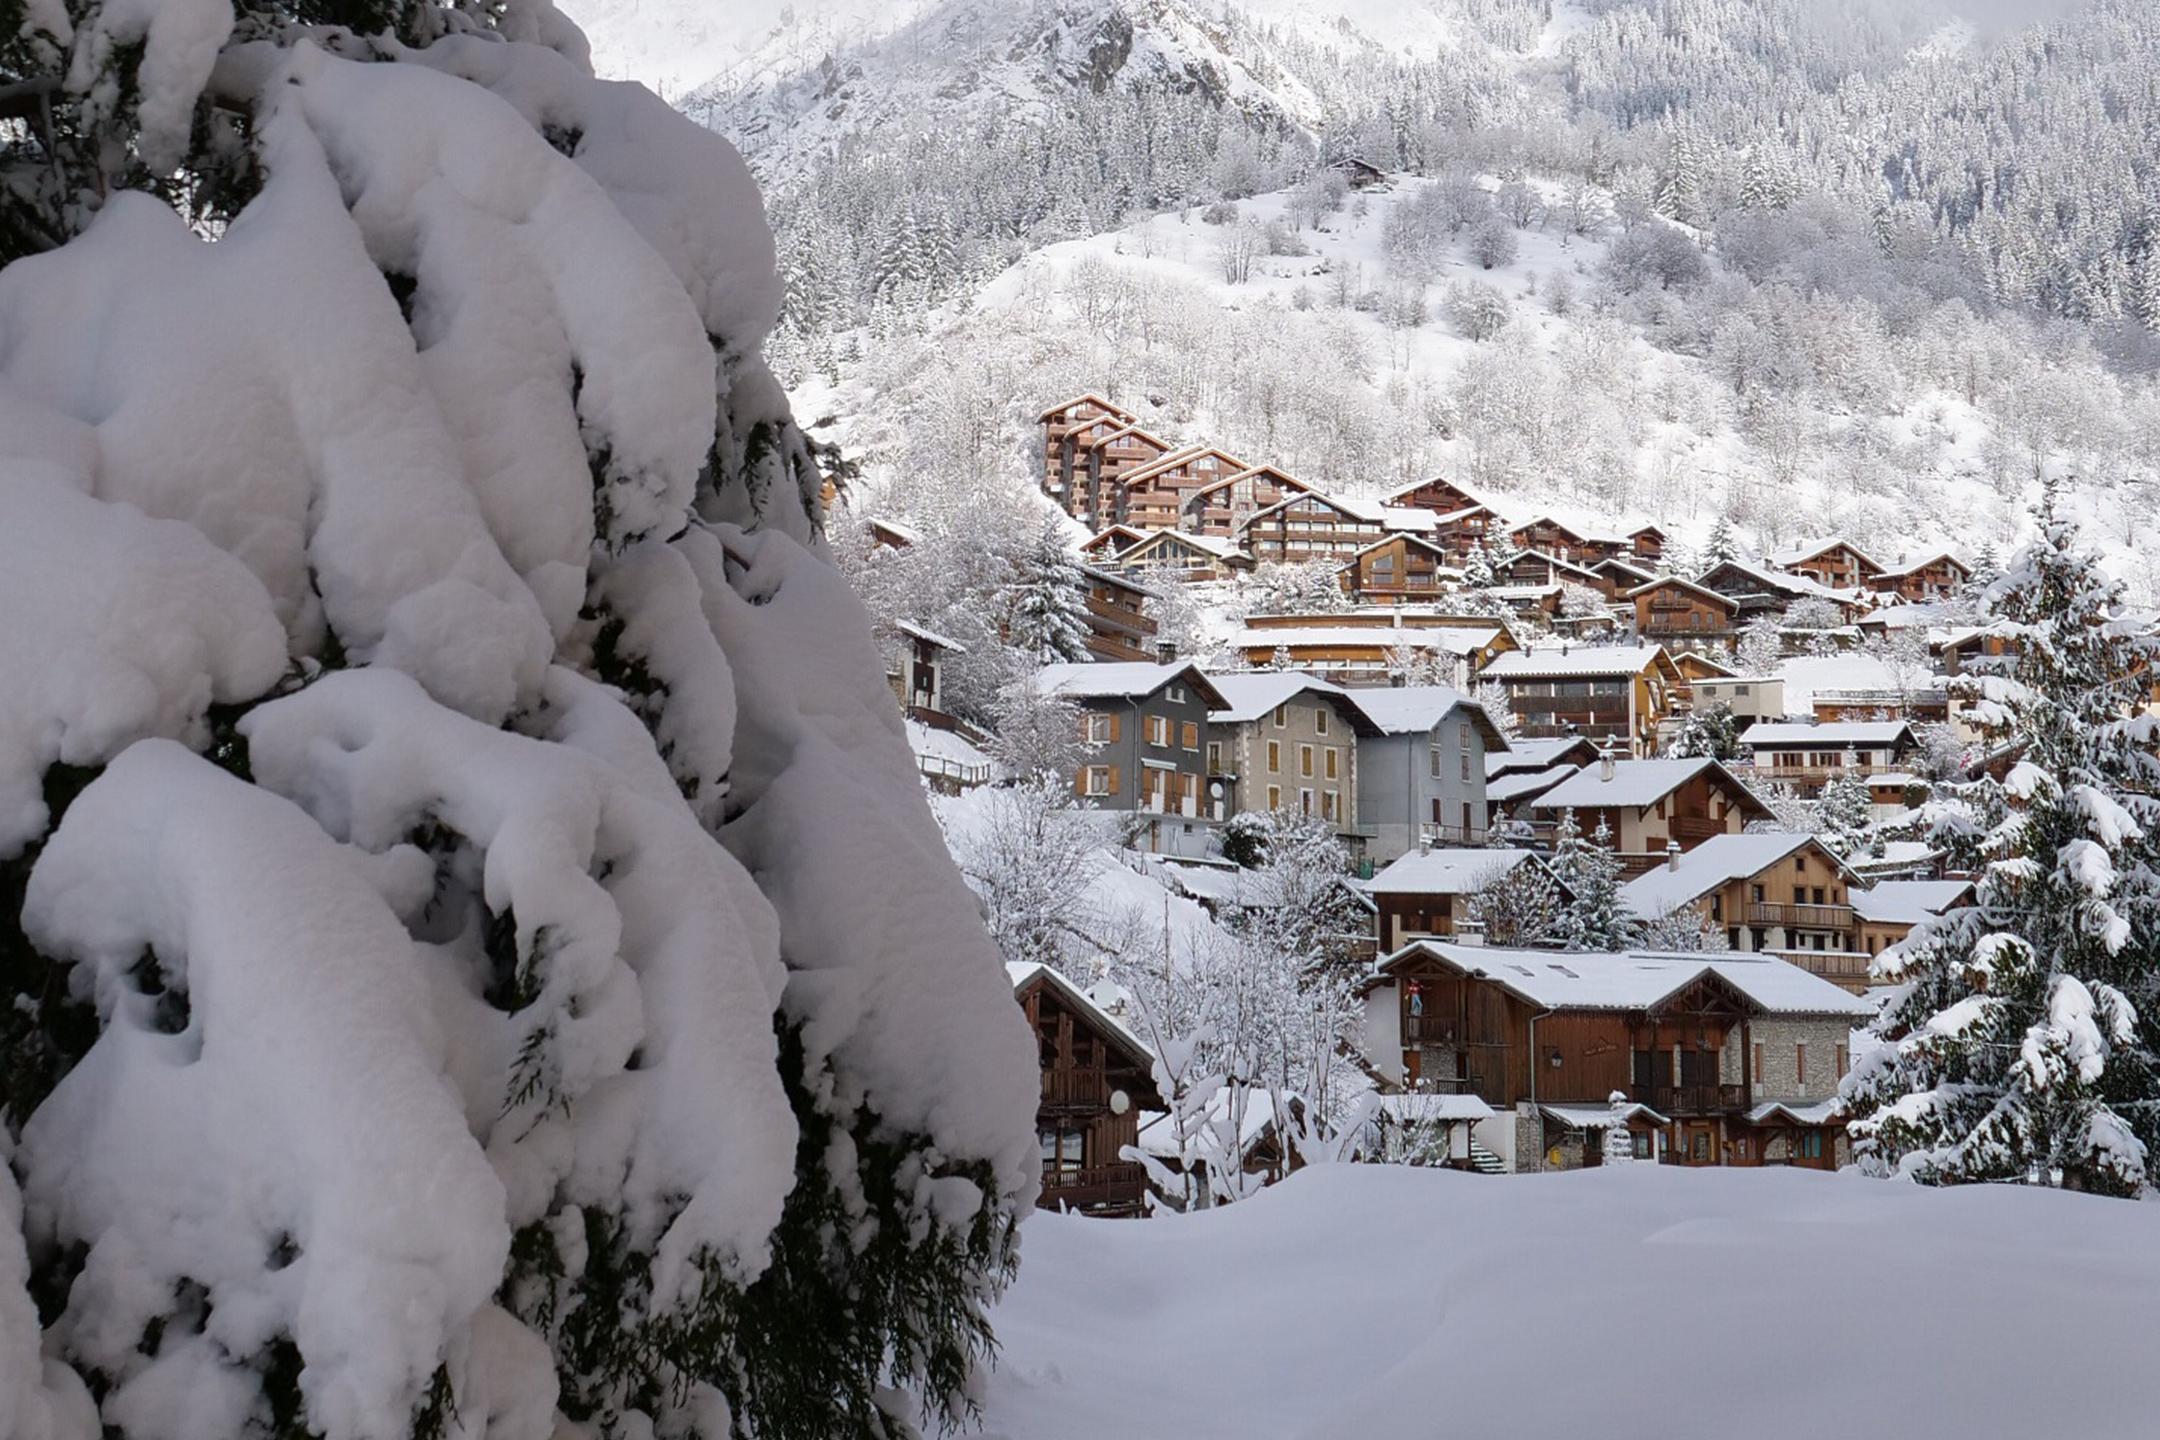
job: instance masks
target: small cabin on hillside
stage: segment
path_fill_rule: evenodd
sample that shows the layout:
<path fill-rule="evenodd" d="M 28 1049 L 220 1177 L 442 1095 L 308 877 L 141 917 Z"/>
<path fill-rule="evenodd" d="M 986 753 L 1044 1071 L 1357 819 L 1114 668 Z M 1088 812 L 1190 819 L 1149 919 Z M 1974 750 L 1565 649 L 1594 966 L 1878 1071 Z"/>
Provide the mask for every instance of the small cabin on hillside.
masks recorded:
<path fill-rule="evenodd" d="M 1870 581 L 1883 573 L 1884 568 L 1855 545 L 1841 537 L 1831 537 L 1772 556 L 1772 563 L 1789 574 L 1804 576 L 1828 588 L 1850 590 L 1867 588 Z"/>
<path fill-rule="evenodd" d="M 1371 543 L 1342 565 L 1339 574 L 1344 591 L 1360 604 L 1432 603 L 1458 586 L 1463 572 L 1450 566 L 1444 548 L 1404 532 Z"/>
<path fill-rule="evenodd" d="M 1677 576 L 1665 576 L 1629 592 L 1626 599 L 1633 606 L 1635 631 L 1641 638 L 1675 649 L 1730 648 L 1741 625 L 1741 604 L 1729 596 Z"/>
<path fill-rule="evenodd" d="M 1911 561 L 1904 561 L 1888 566 L 1865 582 L 1868 589 L 1916 604 L 1947 598 L 1971 581 L 1972 568 L 1949 551 L 1940 551 Z"/>
<path fill-rule="evenodd" d="M 1671 850 L 1667 861 L 1630 881 L 1621 893 L 1631 911 L 1646 921 L 1689 912 L 1710 929 L 1722 933 L 1732 952 L 1775 954 L 1847 989 L 1864 990 L 1869 957 L 1858 949 L 1853 901 L 1867 882 L 1812 836 L 1790 832 L 1716 835 L 1687 851 Z"/>
<path fill-rule="evenodd" d="M 1124 1148 L 1137 1144 L 1140 1113 L 1165 1108 L 1153 1079 L 1153 1056 L 1139 1038 L 1101 1009 L 1066 977 L 1040 963 L 1008 963 L 1015 995 L 1036 1035 L 1040 1070 L 1037 1124 L 1043 1170 L 1039 1208 L 1106 1216 L 1143 1215 L 1147 1185 L 1142 1165 L 1122 1158 Z"/>
<path fill-rule="evenodd" d="M 1625 870 L 1632 875 L 1664 863 L 1672 845 L 1686 852 L 1718 835 L 1738 835 L 1750 821 L 1772 819 L 1771 810 L 1723 764 L 1709 758 L 1617 760 L 1608 755 L 1530 801 L 1527 809 L 1537 822 L 1557 826 L 1564 812 L 1573 811 L 1581 834 L 1591 836 L 1603 822 Z"/>

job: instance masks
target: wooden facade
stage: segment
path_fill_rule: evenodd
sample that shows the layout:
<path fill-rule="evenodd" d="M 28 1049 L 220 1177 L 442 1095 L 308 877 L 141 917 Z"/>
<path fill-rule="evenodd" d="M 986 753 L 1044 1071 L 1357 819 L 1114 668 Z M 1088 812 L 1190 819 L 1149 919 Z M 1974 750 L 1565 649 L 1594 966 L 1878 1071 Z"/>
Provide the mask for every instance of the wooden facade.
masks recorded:
<path fill-rule="evenodd" d="M 1537 551 L 1587 568 L 1605 559 L 1624 553 L 1635 553 L 1631 542 L 1626 537 L 1589 533 L 1549 516 L 1541 516 L 1508 531 L 1509 542 L 1522 549 Z"/>
<path fill-rule="evenodd" d="M 1145 612 L 1149 592 L 1134 582 L 1099 566 L 1086 566 L 1083 571 L 1087 582 L 1088 649 L 1092 656 L 1101 661 L 1152 661 L 1158 659 L 1158 622 Z"/>
<path fill-rule="evenodd" d="M 1713 646 L 1729 648 L 1739 628 L 1740 603 L 1716 591 L 1677 577 L 1670 576 L 1655 580 L 1631 592 L 1628 598 L 1634 610 L 1636 633 L 1644 639 L 1672 648 L 1692 649 Z"/>
<path fill-rule="evenodd" d="M 1115 522 L 1146 531 L 1174 530 L 1185 524 L 1188 506 L 1197 494 L 1217 488 L 1222 481 L 1254 470 L 1248 463 L 1214 446 L 1196 446 L 1161 456 L 1150 463 L 1128 469 L 1121 473 L 1112 502 Z"/>
<path fill-rule="evenodd" d="M 1884 568 L 1846 540 L 1834 539 L 1806 549 L 1795 551 L 1779 557 L 1778 564 L 1789 573 L 1803 576 L 1834 589 L 1864 589 L 1873 578 L 1882 574 Z"/>
<path fill-rule="evenodd" d="M 1245 549 L 1259 562 L 1295 564 L 1313 560 L 1346 560 L 1386 534 L 1380 518 L 1316 492 L 1306 491 L 1252 517 L 1241 536 Z"/>
<path fill-rule="evenodd" d="M 1189 493 L 1183 507 L 1182 528 L 1198 534 L 1225 539 L 1234 538 L 1253 516 L 1280 503 L 1292 495 L 1310 492 L 1310 487 L 1272 465 L 1263 464 L 1247 468 Z"/>
<path fill-rule="evenodd" d="M 1475 509 L 1491 514 L 1482 498 L 1445 478 L 1435 477 L 1403 487 L 1384 496 L 1384 504 L 1430 510 L 1443 515 Z"/>
<path fill-rule="evenodd" d="M 1015 995 L 1036 1035 L 1040 1072 L 1037 1125 L 1043 1167 L 1040 1208 L 1112 1216 L 1135 1216 L 1144 1213 L 1146 1182 L 1142 1166 L 1122 1158 L 1123 1150 L 1137 1143 L 1140 1112 L 1164 1108 L 1152 1078 L 1152 1058 L 1135 1037 L 1099 1009 L 1072 982 L 1042 966 L 1014 967 Z"/>
<path fill-rule="evenodd" d="M 1664 861 L 1672 844 L 1685 852 L 1716 836 L 1742 833 L 1750 821 L 1771 818 L 1768 808 L 1724 766 L 1710 763 L 1648 804 L 1566 804 L 1587 789 L 1587 779 L 1600 773 L 1590 768 L 1563 789 L 1531 800 L 1528 810 L 1541 821 L 1557 824 L 1563 809 L 1573 809 L 1580 832 L 1591 836 L 1603 822 L 1627 873 L 1638 874 Z"/>
<path fill-rule="evenodd" d="M 1125 573 L 1164 576 L 1186 581 L 1222 580 L 1253 567 L 1251 559 L 1227 542 L 1174 530 L 1157 530 L 1135 545 L 1130 546 L 1106 565 Z"/>
<path fill-rule="evenodd" d="M 1361 604 L 1432 603 L 1451 591 L 1461 579 L 1461 571 L 1451 568 L 1443 548 L 1411 535 L 1397 534 L 1368 545 L 1340 568 L 1340 578 L 1344 591 Z"/>
<path fill-rule="evenodd" d="M 1866 587 L 1878 593 L 1896 596 L 1910 603 L 1923 603 L 1948 597 L 1971 580 L 1971 568 L 1952 554 L 1942 552 L 1925 559 L 1888 568 L 1881 573 L 1867 578 Z"/>

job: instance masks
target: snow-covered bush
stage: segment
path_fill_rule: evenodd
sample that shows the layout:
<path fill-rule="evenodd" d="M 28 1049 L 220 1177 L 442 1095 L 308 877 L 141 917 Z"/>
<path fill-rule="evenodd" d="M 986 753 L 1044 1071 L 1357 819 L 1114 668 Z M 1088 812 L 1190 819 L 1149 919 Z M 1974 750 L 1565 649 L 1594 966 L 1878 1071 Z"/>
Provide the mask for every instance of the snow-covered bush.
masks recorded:
<path fill-rule="evenodd" d="M 38 126 L 8 129 L 7 254 L 0 276 L 0 578 L 13 624 L 0 646 L 0 957 L 12 1178 L 0 1183 L 0 1436 L 220 1440 L 235 1436 L 887 1435 L 907 1412 L 957 1418 L 1035 1179 L 1032 1048 L 994 951 L 935 832 L 867 621 L 818 537 L 818 467 L 759 351 L 781 299 L 758 190 L 732 148 L 640 88 L 594 81 L 579 32 L 541 0 L 486 11 L 377 3 L 320 9 L 175 0 L 74 11 L 43 5 L 5 58 L 45 100 Z"/>

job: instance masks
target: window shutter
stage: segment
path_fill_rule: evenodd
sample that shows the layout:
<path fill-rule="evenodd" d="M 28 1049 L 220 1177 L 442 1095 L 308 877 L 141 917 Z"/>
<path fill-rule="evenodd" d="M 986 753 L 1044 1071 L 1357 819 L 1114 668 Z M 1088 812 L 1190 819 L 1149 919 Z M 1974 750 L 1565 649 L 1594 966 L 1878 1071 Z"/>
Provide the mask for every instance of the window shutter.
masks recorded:
<path fill-rule="evenodd" d="M 1109 742 L 1113 744 L 1118 743 L 1121 737 L 1121 716 L 1114 712 L 1109 715 Z"/>
<path fill-rule="evenodd" d="M 1108 794 L 1113 795 L 1120 793 L 1121 771 L 1120 767 L 1114 764 L 1108 767 L 1109 774 L 1108 785 Z"/>
<path fill-rule="evenodd" d="M 1084 764 L 1077 768 L 1075 776 L 1075 794 L 1084 797 L 1087 793 L 1087 783 L 1089 767 Z"/>

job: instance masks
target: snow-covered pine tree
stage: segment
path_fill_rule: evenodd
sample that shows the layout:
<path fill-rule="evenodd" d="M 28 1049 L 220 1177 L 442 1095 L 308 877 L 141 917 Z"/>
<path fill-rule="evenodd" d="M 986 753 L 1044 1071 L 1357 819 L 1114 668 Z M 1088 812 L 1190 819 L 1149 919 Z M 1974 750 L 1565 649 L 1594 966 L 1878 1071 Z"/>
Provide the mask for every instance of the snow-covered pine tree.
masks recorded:
<path fill-rule="evenodd" d="M 1064 522 L 1054 517 L 1046 522 L 1019 561 L 1006 595 L 1009 643 L 1030 659 L 1040 664 L 1087 660 L 1089 636 L 1085 577 L 1067 542 Z"/>
<path fill-rule="evenodd" d="M 1699 573 L 1705 573 L 1718 566 L 1740 558 L 1740 544 L 1729 517 L 1721 512 L 1716 518 L 1703 546 L 1699 562 Z"/>
<path fill-rule="evenodd" d="M 1814 815 L 1818 838 L 1824 846 L 1843 859 L 1850 859 L 1869 845 L 1873 815 L 1872 797 L 1867 782 L 1857 774 L 1848 772 L 1839 775 L 1825 786 Z"/>
<path fill-rule="evenodd" d="M 1667 752 L 1670 758 L 1710 758 L 1723 761 L 1733 759 L 1738 751 L 1738 726 L 1730 705 L 1723 701 L 1715 701 L 1708 705 L 1696 707 L 1687 715 Z"/>
<path fill-rule="evenodd" d="M 11 1167 L 0 1170 L 0 1365 L 17 1434 L 47 1437 L 404 1436 L 886 1436 L 915 1417 L 958 1418 L 1037 1173 L 1032 1045 L 966 889 L 938 846 L 865 615 L 821 550 L 817 465 L 760 353 L 781 299 L 757 188 L 731 146 L 638 87 L 595 82 L 581 34 L 542 0 L 479 9 L 363 0 L 336 8 L 172 0 L 35 13 L 41 39 L 4 46 L 9 77 L 44 97 L 39 124 L 2 130 L 0 589 L 13 620 L 0 657 L 0 949 Z"/>
<path fill-rule="evenodd" d="M 1624 1091 L 1615 1090 L 1609 1096 L 1610 1114 L 1602 1135 L 1603 1162 L 1608 1165 L 1634 1162 L 1632 1137 L 1628 1124 L 1632 1107 Z"/>
<path fill-rule="evenodd" d="M 1478 544 L 1470 548 L 1466 556 L 1463 568 L 1463 586 L 1474 590 L 1487 588 L 1497 583 L 1498 559 L 1487 539 L 1481 538 Z"/>
<path fill-rule="evenodd" d="M 1873 1030 L 1881 1045 L 1856 1064 L 1842 1091 L 1857 1154 L 1866 1167 L 1934 1183 L 2004 1180 L 2130 1195 L 2150 1186 L 2160 1129 L 2160 1078 L 2154 1068 L 2152 1004 L 2160 1000 L 2156 953 L 2154 843 L 2155 722 L 2139 717 L 2160 647 L 2145 626 L 2124 611 L 2121 587 L 2081 545 L 2051 483 L 2036 511 L 2037 537 L 2015 556 L 1987 597 L 1995 622 L 2012 638 L 2015 655 L 1976 664 L 1969 715 L 2022 752 L 2004 787 L 2010 809 L 1979 841 L 1979 901 L 1924 927 L 1877 961 L 1876 978 L 1894 987 Z"/>
<path fill-rule="evenodd" d="M 1552 927 L 1552 938 L 1568 950 L 1608 952 L 1623 950 L 1633 943 L 1636 926 L 1619 889 L 1622 870 L 1607 823 L 1601 817 L 1596 831 L 1586 839 L 1582 835 L 1573 809 L 1564 810 L 1555 835 L 1552 871 L 1567 892 L 1561 902 Z"/>

